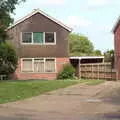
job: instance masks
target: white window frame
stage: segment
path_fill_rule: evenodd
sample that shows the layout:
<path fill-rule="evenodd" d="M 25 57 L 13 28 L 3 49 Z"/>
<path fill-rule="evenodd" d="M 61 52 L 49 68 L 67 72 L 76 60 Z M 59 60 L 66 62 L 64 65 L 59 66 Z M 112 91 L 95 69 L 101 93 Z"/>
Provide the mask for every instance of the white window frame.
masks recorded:
<path fill-rule="evenodd" d="M 49 57 L 47 58 L 43 58 L 39 57 L 41 58 L 21 58 L 21 66 L 20 64 L 21 68 L 21 73 L 39 73 L 37 74 L 42 73 L 57 73 L 56 60 L 56 58 Z M 34 60 L 37 59 L 44 59 L 44 72 L 34 72 Z M 55 71 L 53 72 L 46 72 L 45 69 L 45 63 L 46 59 L 54 59 L 55 61 Z M 32 61 L 32 72 L 27 72 L 23 71 L 23 60 L 28 60 L 26 59 L 31 59 Z"/>
<path fill-rule="evenodd" d="M 33 32 L 21 32 L 21 44 L 27 44 L 25 45 L 32 44 L 33 44 Z M 31 43 L 27 43 L 23 42 L 23 38 L 22 40 L 23 36 L 22 38 L 23 33 L 32 33 L 32 42 Z"/>
<path fill-rule="evenodd" d="M 47 45 L 52 45 L 56 44 L 56 32 L 44 32 L 44 44 Z M 54 42 L 53 43 L 49 43 L 45 42 L 45 33 L 54 33 Z"/>
<path fill-rule="evenodd" d="M 56 73 L 57 72 L 56 69 L 56 58 L 44 58 L 44 71 L 46 73 Z M 55 69 L 55 72 L 47 72 L 45 71 L 46 69 L 46 64 L 45 63 L 46 59 L 54 59 L 55 63 L 55 67 L 54 65 Z"/>
<path fill-rule="evenodd" d="M 21 44 L 26 45 L 56 45 L 56 32 L 43 32 L 43 43 L 34 43 L 33 37 L 33 33 L 35 32 L 21 32 L 21 36 L 20 34 L 21 38 L 21 41 L 20 39 L 21 43 Z M 22 37 L 23 33 L 32 33 L 32 42 L 31 43 L 27 43 L 23 42 L 23 41 Z M 52 43 L 46 43 L 45 40 L 45 33 L 54 33 L 54 42 Z"/>
<path fill-rule="evenodd" d="M 34 72 L 33 60 L 33 58 L 23 58 L 21 60 L 21 72 L 26 73 L 32 73 L 33 70 Z M 31 59 L 32 61 L 32 71 L 31 72 L 23 71 L 23 60 L 30 60 Z"/>

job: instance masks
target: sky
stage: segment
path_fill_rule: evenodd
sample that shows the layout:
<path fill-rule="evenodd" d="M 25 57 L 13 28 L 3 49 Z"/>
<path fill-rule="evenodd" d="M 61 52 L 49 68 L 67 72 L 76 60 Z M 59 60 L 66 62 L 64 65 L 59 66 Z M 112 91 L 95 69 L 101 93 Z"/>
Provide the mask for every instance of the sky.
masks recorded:
<path fill-rule="evenodd" d="M 39 9 L 45 12 L 51 16 L 59 20 L 73 29 L 72 33 L 73 32 L 81 34 L 87 36 L 89 39 L 93 44 L 96 50 L 97 49 L 98 49 L 104 52 L 105 51 L 109 49 L 114 49 L 114 37 L 112 31 L 113 28 L 120 14 L 120 0 L 25 0 L 27 1 L 16 6 L 15 14 L 13 16 L 15 20 L 16 21 L 28 14 L 32 12 L 35 9 Z"/>

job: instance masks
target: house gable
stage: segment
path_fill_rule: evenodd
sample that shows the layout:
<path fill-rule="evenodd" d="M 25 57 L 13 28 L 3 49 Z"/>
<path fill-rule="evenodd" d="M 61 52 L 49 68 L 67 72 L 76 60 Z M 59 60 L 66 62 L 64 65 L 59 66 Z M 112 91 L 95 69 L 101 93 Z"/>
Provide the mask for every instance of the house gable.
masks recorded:
<path fill-rule="evenodd" d="M 54 22 L 62 27 L 70 32 L 72 31 L 72 29 L 61 22 L 50 16 L 44 12 L 38 9 L 35 9 L 34 11 L 26 16 L 19 20 L 9 27 L 8 26 L 8 30 L 15 26 L 19 24 L 27 19 L 28 19 L 34 15 L 39 13 L 40 14 L 44 16 L 50 20 Z"/>

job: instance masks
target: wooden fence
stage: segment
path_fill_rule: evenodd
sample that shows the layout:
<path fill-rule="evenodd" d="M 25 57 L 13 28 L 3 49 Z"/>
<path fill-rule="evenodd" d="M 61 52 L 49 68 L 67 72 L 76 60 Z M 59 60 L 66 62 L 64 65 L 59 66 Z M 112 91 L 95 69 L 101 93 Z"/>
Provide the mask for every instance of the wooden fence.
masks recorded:
<path fill-rule="evenodd" d="M 98 63 L 100 64 L 96 63 L 98 64 L 80 64 L 79 71 L 79 76 L 80 78 L 93 79 L 101 79 L 112 80 L 116 80 L 117 79 L 117 75 L 115 71 L 111 69 L 113 68 L 112 67 L 111 63 Z"/>

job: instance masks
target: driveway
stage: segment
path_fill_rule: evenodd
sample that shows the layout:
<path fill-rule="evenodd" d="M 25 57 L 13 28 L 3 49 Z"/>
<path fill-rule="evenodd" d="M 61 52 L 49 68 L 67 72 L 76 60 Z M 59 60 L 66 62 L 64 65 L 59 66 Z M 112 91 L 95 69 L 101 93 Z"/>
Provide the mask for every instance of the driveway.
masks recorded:
<path fill-rule="evenodd" d="M 104 84 L 93 86 L 84 85 L 79 84 L 74 86 L 63 89 L 59 89 L 59 90 L 47 93 L 46 94 L 35 97 L 28 99 L 16 102 L 4 104 L 0 105 L 0 120 L 120 120 L 120 82 L 105 82 Z"/>

